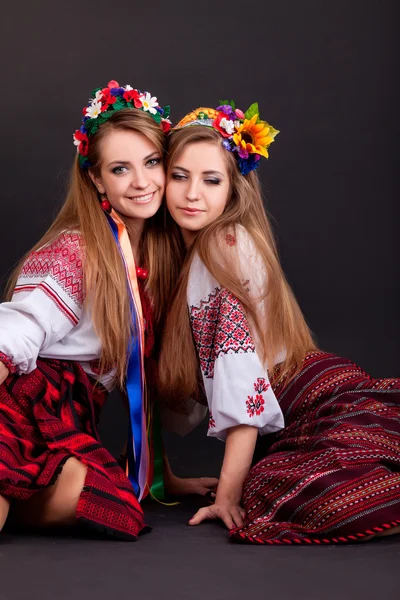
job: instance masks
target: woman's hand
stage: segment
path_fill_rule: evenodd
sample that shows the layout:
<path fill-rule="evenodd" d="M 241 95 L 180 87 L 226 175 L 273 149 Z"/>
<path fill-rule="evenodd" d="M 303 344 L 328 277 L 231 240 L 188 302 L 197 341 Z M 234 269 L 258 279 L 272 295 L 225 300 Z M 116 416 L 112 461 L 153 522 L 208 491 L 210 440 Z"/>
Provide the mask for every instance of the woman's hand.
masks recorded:
<path fill-rule="evenodd" d="M 239 505 L 229 502 L 219 503 L 218 502 L 208 507 L 200 508 L 197 512 L 189 521 L 189 525 L 199 525 L 202 521 L 210 519 L 221 519 L 229 530 L 233 529 L 233 528 L 242 526 L 245 513 L 244 509 Z"/>
<path fill-rule="evenodd" d="M 181 478 L 169 473 L 169 476 L 164 475 L 165 489 L 168 495 L 176 496 L 197 495 L 215 497 L 215 493 L 218 485 L 218 479 L 205 477 L 197 478 Z"/>
<path fill-rule="evenodd" d="M 249 471 L 258 433 L 256 428 L 244 424 L 228 429 L 226 441 L 224 458 L 220 476 L 220 480 L 215 502 L 212 506 L 200 508 L 189 522 L 190 525 L 197 525 L 207 519 L 221 519 L 228 529 L 243 526 L 244 510 L 241 505 L 243 483 Z"/>
<path fill-rule="evenodd" d="M 0 360 L 0 385 L 5 381 L 9 374 L 9 370 Z"/>

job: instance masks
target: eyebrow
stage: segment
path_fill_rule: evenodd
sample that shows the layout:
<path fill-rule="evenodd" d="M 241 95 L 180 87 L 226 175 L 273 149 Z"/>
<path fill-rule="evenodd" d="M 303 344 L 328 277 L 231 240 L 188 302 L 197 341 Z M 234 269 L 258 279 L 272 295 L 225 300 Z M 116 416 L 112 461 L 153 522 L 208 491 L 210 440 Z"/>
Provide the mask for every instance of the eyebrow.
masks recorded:
<path fill-rule="evenodd" d="M 114 160 L 108 164 L 108 168 L 109 167 L 114 164 L 127 165 L 131 164 L 130 163 L 130 161 L 118 160 Z M 160 156 L 160 153 L 157 151 L 155 151 L 145 157 L 144 158 L 143 160 L 144 162 L 155 156 Z"/>
<path fill-rule="evenodd" d="M 224 177 L 224 174 L 216 170 L 205 170 L 207 171 L 203 171 L 202 174 L 209 175 L 216 174 L 222 176 L 220 177 Z M 186 172 L 184 173 L 188 173 L 190 172 L 189 170 L 177 165 L 173 166 L 173 169 L 177 169 Z"/>

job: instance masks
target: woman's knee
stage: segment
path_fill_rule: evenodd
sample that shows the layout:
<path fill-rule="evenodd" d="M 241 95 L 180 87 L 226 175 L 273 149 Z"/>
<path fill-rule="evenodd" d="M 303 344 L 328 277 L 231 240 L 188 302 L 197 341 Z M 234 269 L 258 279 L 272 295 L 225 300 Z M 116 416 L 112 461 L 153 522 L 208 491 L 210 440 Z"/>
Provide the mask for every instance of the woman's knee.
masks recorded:
<path fill-rule="evenodd" d="M 83 489 L 87 471 L 87 467 L 78 460 L 72 457 L 66 461 L 56 483 L 51 495 L 45 504 L 44 510 L 42 514 L 44 524 L 61 525 L 68 525 L 76 523 L 76 512 L 79 499 Z"/>
<path fill-rule="evenodd" d="M 10 505 L 10 501 L 4 497 L 0 495 L 0 531 L 1 531 L 6 521 L 9 511 Z"/>

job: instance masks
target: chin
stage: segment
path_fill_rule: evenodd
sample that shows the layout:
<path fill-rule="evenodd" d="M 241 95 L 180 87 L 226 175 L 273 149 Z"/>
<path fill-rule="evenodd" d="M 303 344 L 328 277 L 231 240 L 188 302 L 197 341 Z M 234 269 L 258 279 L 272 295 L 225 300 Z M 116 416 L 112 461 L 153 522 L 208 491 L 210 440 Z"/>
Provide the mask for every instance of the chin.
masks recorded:
<path fill-rule="evenodd" d="M 131 218 L 146 219 L 150 218 L 155 215 L 161 206 L 161 203 L 157 202 L 152 202 L 151 204 L 140 207 L 135 207 L 135 209 L 129 212 L 127 216 Z"/>

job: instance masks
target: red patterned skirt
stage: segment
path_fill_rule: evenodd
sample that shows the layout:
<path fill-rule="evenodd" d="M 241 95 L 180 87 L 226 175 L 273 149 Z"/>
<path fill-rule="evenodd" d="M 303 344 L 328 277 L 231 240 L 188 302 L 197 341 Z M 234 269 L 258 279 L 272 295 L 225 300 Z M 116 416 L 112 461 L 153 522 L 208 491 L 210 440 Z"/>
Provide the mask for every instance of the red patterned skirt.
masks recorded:
<path fill-rule="evenodd" d="M 67 459 L 74 456 L 87 466 L 87 475 L 77 508 L 77 524 L 86 525 L 121 539 L 135 540 L 138 534 L 145 529 L 143 514 L 132 487 L 123 470 L 101 443 L 97 431 L 98 416 L 107 394 L 104 388 L 95 386 L 77 362 L 38 359 L 36 370 L 27 375 L 10 375 L 0 387 L 0 494 L 9 499 L 27 500 L 39 491 L 53 484 Z"/>
<path fill-rule="evenodd" d="M 400 522 L 400 379 L 373 379 L 349 360 L 321 352 L 307 355 L 301 373 L 286 388 L 275 390 L 285 418 L 286 428 L 265 441 L 264 458 L 252 467 L 244 486 L 243 502 L 246 513 L 244 527 L 231 531 L 232 540 L 258 544 L 340 543 L 356 541 L 398 526 Z"/>

